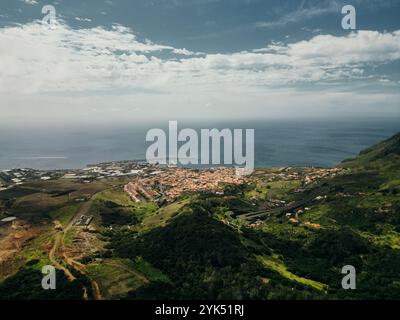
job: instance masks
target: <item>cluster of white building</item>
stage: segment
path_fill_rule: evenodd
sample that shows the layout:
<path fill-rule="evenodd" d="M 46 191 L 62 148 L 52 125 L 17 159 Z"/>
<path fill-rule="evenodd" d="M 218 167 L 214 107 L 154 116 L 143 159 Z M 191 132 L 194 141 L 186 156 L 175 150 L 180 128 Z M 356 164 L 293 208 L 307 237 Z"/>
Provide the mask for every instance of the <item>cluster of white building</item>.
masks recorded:
<path fill-rule="evenodd" d="M 77 180 L 90 182 L 96 179 L 130 176 L 141 175 L 146 168 L 153 166 L 147 164 L 134 161 L 123 161 L 117 162 L 102 163 L 97 165 L 91 165 L 82 169 L 60 170 L 41 170 L 22 168 L 4 170 L 0 172 L 0 192 L 11 186 L 20 185 L 29 180 L 37 180 L 46 181 L 60 179 Z"/>

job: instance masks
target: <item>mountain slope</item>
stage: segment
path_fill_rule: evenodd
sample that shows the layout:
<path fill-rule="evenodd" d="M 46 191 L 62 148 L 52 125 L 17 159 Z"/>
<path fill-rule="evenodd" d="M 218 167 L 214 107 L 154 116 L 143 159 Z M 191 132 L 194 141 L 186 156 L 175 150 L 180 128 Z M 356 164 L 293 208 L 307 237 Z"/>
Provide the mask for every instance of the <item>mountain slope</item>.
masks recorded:
<path fill-rule="evenodd" d="M 341 165 L 343 167 L 352 168 L 356 168 L 377 169 L 383 171 L 387 173 L 394 173 L 397 177 L 400 169 L 400 133 L 397 134 L 388 139 L 377 144 L 360 152 L 360 153 L 356 158 L 343 161 Z M 392 172 L 386 172 L 392 170 Z"/>

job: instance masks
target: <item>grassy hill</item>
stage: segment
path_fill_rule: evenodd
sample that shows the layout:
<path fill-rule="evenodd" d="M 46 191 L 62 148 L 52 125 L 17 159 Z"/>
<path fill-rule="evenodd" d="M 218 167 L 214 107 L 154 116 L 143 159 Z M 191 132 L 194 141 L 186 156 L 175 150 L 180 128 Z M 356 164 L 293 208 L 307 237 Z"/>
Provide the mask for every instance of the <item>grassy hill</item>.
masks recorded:
<path fill-rule="evenodd" d="M 353 166 L 358 165 L 367 165 L 372 162 L 375 162 L 381 160 L 385 161 L 394 160 L 399 160 L 400 154 L 400 132 L 390 138 L 375 145 L 360 152 L 359 156 L 355 159 L 351 161 L 347 161 L 347 165 Z"/>
<path fill-rule="evenodd" d="M 369 171 L 376 170 L 382 176 L 389 180 L 400 179 L 400 132 L 392 137 L 360 152 L 360 154 L 354 159 L 344 160 L 340 166 L 352 169 L 369 170 Z"/>
<path fill-rule="evenodd" d="M 365 174 L 369 174 L 370 176 L 375 175 L 377 179 L 381 181 L 379 189 L 382 193 L 400 194 L 400 132 L 392 137 L 360 152 L 360 154 L 354 159 L 343 161 L 339 166 L 351 169 L 355 172 L 361 172 Z"/>

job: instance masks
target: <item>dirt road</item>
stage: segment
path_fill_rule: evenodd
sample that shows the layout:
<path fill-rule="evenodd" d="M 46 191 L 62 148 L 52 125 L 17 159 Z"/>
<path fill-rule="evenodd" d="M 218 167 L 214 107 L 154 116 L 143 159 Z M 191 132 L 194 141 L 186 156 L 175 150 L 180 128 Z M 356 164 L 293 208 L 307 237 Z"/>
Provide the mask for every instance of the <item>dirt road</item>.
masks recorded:
<path fill-rule="evenodd" d="M 70 220 L 68 224 L 65 229 L 57 233 L 54 238 L 54 243 L 52 248 L 49 253 L 49 259 L 55 268 L 63 270 L 66 275 L 71 281 L 76 279 L 71 272 L 56 260 L 55 255 L 60 249 L 61 256 L 66 264 L 70 266 L 79 272 L 85 274 L 84 270 L 85 266 L 69 257 L 67 255 L 65 251 L 65 237 L 68 232 L 73 226 L 74 221 L 80 216 L 87 214 L 95 198 L 96 194 L 94 194 L 88 201 L 84 203 Z M 93 279 L 91 282 L 93 291 L 94 299 L 97 300 L 102 300 L 102 297 L 100 289 L 97 283 Z M 84 288 L 84 292 L 87 292 L 87 288 Z M 83 295 L 87 298 L 87 294 Z"/>
<path fill-rule="evenodd" d="M 61 241 L 61 234 L 60 232 L 55 235 L 53 247 L 51 249 L 49 253 L 49 259 L 52 264 L 55 268 L 63 271 L 70 281 L 72 281 L 76 279 L 69 270 L 62 265 L 56 260 L 55 255 L 60 245 Z"/>

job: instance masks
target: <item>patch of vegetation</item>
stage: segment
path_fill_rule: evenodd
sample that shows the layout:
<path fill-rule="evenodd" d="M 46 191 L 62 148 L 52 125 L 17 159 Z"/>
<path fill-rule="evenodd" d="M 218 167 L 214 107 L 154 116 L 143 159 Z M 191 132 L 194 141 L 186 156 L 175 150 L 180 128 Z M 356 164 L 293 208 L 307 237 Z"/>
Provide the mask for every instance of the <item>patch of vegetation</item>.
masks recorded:
<path fill-rule="evenodd" d="M 143 217 L 141 223 L 137 226 L 139 231 L 143 231 L 152 229 L 158 227 L 165 226 L 170 220 L 178 215 L 181 209 L 185 206 L 189 204 L 190 200 L 188 199 L 184 199 L 173 203 L 163 207 L 158 210 L 156 209 L 155 205 L 145 204 L 141 204 L 143 205 L 136 207 L 138 208 L 135 212 L 139 212 L 139 216 Z"/>
<path fill-rule="evenodd" d="M 159 270 L 154 267 L 149 263 L 139 256 L 137 256 L 134 260 L 134 261 L 129 260 L 129 263 L 132 267 L 134 269 L 145 275 L 147 279 L 154 282 L 158 281 L 168 283 L 170 282 L 170 279 L 164 274 Z"/>
<path fill-rule="evenodd" d="M 154 229 L 142 234 L 133 233 L 128 231 L 114 233 L 111 239 L 110 248 L 114 250 L 115 255 L 135 261 L 136 257 L 140 256 L 167 275 L 171 282 L 155 281 L 130 294 L 129 298 L 139 298 L 198 299 L 263 299 L 268 297 L 275 298 L 306 297 L 317 296 L 313 289 L 305 290 L 306 286 L 284 278 L 278 272 L 265 269 L 242 243 L 233 230 L 203 212 L 206 208 L 197 213 L 199 203 L 196 208 L 187 209 L 164 227 Z M 267 282 L 262 281 L 266 278 L 271 279 Z"/>
<path fill-rule="evenodd" d="M 108 201 L 96 201 L 95 208 L 100 215 L 103 226 L 113 226 L 134 225 L 139 222 L 139 219 L 134 213 L 131 207 L 125 207 L 121 206 L 114 202 Z"/>
<path fill-rule="evenodd" d="M 67 205 L 62 207 L 62 208 L 49 212 L 48 215 L 52 220 L 56 220 L 60 222 L 64 227 L 68 224 L 71 219 L 76 213 L 79 207 L 79 204 L 75 203 L 73 204 Z"/>
<path fill-rule="evenodd" d="M 142 274 L 133 268 L 129 260 L 117 259 L 106 259 L 99 262 L 93 262 L 86 267 L 86 271 L 91 278 L 96 280 L 99 284 L 103 294 L 106 298 L 115 299 L 124 297 L 129 291 L 137 289 L 148 282 L 147 278 Z"/>
<path fill-rule="evenodd" d="M 98 194 L 96 198 L 99 200 L 107 202 L 108 201 L 110 201 L 122 207 L 134 207 L 136 203 L 131 199 L 127 193 L 122 190 L 122 188 L 117 190 L 116 189 L 110 190 L 106 190 Z"/>
<path fill-rule="evenodd" d="M 23 187 L 19 186 L 16 186 L 0 192 L 0 200 L 5 200 L 22 197 L 25 196 L 39 192 L 40 191 L 32 188 Z"/>
<path fill-rule="evenodd" d="M 284 277 L 289 279 L 303 284 L 307 286 L 310 286 L 320 291 L 326 291 L 328 288 L 328 286 L 319 282 L 315 281 L 302 277 L 300 277 L 288 271 L 285 265 L 275 257 L 273 259 L 272 257 L 258 256 L 257 258 L 260 260 L 263 265 L 272 270 L 276 271 Z"/>

